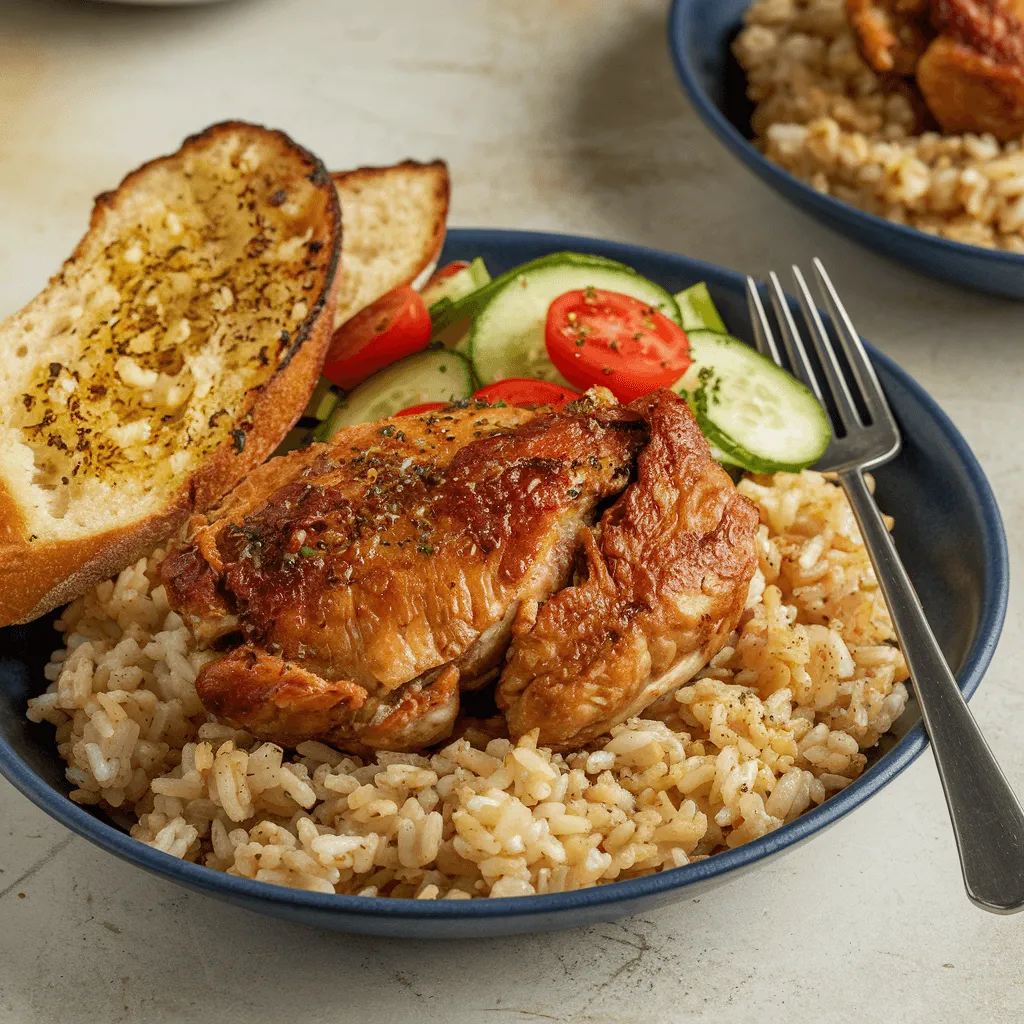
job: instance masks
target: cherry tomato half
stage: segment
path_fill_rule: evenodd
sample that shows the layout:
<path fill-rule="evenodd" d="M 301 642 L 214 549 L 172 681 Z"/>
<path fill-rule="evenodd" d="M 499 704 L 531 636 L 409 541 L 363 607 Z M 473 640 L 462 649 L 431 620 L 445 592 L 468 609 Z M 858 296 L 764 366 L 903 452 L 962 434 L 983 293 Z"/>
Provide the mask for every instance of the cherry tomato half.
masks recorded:
<path fill-rule="evenodd" d="M 469 268 L 470 262 L 463 260 L 457 260 L 437 269 L 432 275 L 424 287 L 424 291 L 454 275 L 464 269 Z"/>
<path fill-rule="evenodd" d="M 402 286 L 386 294 L 344 323 L 334 333 L 322 373 L 334 384 L 346 390 L 352 389 L 383 368 L 426 347 L 430 339 L 431 323 L 428 311 L 420 295 L 412 287 Z"/>
<path fill-rule="evenodd" d="M 397 416 L 413 416 L 437 411 L 446 408 L 447 404 L 443 402 L 429 402 L 411 406 L 401 410 L 394 415 Z"/>
<path fill-rule="evenodd" d="M 682 376 L 691 363 L 688 338 L 682 328 L 648 304 L 630 296 L 603 290 L 589 288 L 568 292 L 554 300 L 548 310 L 545 334 L 547 352 L 558 371 L 572 384 L 583 389 L 596 385 L 606 386 L 622 402 L 631 401 L 661 387 L 671 386 Z"/>
<path fill-rule="evenodd" d="M 579 394 L 557 384 L 528 378 L 508 378 L 483 387 L 474 394 L 473 398 L 492 404 L 502 402 L 512 406 L 550 406 L 555 409 L 561 409 L 570 402 L 579 398 Z"/>

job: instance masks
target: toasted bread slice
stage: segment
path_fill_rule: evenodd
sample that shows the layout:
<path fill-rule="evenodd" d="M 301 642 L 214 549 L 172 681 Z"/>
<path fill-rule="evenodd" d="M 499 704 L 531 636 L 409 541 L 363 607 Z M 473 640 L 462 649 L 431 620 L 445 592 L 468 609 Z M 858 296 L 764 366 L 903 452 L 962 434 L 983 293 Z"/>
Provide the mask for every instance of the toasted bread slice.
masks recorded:
<path fill-rule="evenodd" d="M 207 508 L 272 452 L 300 414 L 317 379 L 333 327 L 334 291 L 342 235 L 336 190 L 321 162 L 280 132 L 230 121 L 188 139 L 176 153 L 145 164 L 96 201 L 89 229 L 62 269 L 33 301 L 0 324 L 0 624 L 29 620 L 77 596 L 136 559 L 174 531 L 192 511 Z"/>
<path fill-rule="evenodd" d="M 435 266 L 444 241 L 449 202 L 450 186 L 447 165 L 441 160 L 426 164 L 407 161 L 393 166 L 336 172 L 332 175 L 339 194 L 345 228 L 345 249 L 334 324 L 339 326 L 365 307 L 392 289 L 405 284 L 420 286 Z"/>

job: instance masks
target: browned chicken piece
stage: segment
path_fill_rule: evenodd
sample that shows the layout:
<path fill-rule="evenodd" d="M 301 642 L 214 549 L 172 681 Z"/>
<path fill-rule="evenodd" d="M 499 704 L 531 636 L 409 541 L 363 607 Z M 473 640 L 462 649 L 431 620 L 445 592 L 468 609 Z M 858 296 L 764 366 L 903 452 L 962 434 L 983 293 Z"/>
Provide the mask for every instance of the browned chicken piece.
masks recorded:
<path fill-rule="evenodd" d="M 593 528 L 582 531 L 584 566 L 579 579 L 543 604 L 524 602 L 515 622 L 515 634 L 497 694 L 514 738 L 538 727 L 542 744 L 558 747 L 582 745 L 641 711 L 660 696 L 683 684 L 723 648 L 742 614 L 757 561 L 755 546 L 758 515 L 753 505 L 737 492 L 729 476 L 712 460 L 708 446 L 687 406 L 669 392 L 659 392 L 631 405 L 649 422 L 650 441 L 639 457 L 636 480 Z"/>
<path fill-rule="evenodd" d="M 1019 138 L 1024 132 L 1024 0 L 847 0 L 848 17 L 866 61 L 876 70 L 916 78 L 916 85 L 929 111 L 942 130 L 949 133 L 990 133 L 1003 142 Z"/>
<path fill-rule="evenodd" d="M 422 748 L 448 736 L 459 707 L 459 689 L 481 685 L 497 674 L 510 639 L 512 623 L 521 602 L 539 603 L 568 581 L 581 528 L 594 520 L 599 503 L 623 491 L 648 432 L 644 414 L 617 406 L 607 392 L 597 391 L 558 414 L 480 405 L 342 430 L 331 442 L 272 460 L 236 489 L 220 509 L 193 523 L 189 540 L 168 555 L 160 570 L 170 601 L 202 639 L 228 652 L 202 669 L 196 689 L 206 708 L 224 720 L 288 746 L 314 737 L 349 750 Z"/>
<path fill-rule="evenodd" d="M 1024 65 L 1024 0 L 930 0 L 934 27 L 941 33 L 950 35 L 981 53 L 1007 64 Z"/>
<path fill-rule="evenodd" d="M 934 35 L 930 22 L 931 0 L 847 0 L 847 17 L 858 39 L 862 53 L 869 65 L 879 72 L 908 76 L 914 74 L 917 62 L 925 51 Z"/>
<path fill-rule="evenodd" d="M 990 133 L 1003 142 L 1019 138 L 1024 132 L 1024 4 L 1019 0 L 939 0 L 935 6 L 935 19 L 942 32 L 929 47 L 917 65 L 917 85 L 934 117 L 946 133 Z"/>

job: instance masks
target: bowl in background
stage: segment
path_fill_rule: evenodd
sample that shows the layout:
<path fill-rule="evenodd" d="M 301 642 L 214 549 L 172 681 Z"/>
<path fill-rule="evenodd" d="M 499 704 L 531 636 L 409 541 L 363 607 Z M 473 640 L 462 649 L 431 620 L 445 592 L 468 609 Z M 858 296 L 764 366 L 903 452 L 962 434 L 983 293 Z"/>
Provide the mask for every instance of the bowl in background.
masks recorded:
<path fill-rule="evenodd" d="M 732 153 L 765 182 L 791 202 L 841 234 L 928 275 L 991 294 L 1024 299 L 1024 254 L 983 248 L 930 235 L 915 228 L 897 224 L 820 192 L 765 157 L 751 141 L 750 117 L 753 108 L 745 93 L 745 76 L 730 48 L 742 24 L 743 15 L 751 0 L 673 0 L 668 27 L 670 49 L 681 84 L 698 115 Z"/>

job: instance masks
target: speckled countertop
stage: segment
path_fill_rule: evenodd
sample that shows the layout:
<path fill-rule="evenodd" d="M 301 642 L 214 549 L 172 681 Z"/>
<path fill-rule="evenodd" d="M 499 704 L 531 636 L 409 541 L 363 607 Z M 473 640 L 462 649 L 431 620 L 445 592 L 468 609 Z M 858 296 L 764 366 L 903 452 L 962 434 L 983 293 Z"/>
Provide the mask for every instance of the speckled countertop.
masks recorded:
<path fill-rule="evenodd" d="M 335 167 L 444 156 L 454 172 L 452 223 L 573 231 L 666 248 L 755 273 L 820 254 L 833 269 L 862 331 L 912 372 L 945 407 L 978 453 L 1002 504 L 1016 574 L 1024 573 L 1024 307 L 956 291 L 869 254 L 796 213 L 734 163 L 700 125 L 675 86 L 666 51 L 662 0 L 375 0 L 242 0 L 211 7 L 141 9 L 66 0 L 0 0 L 0 314 L 14 309 L 38 290 L 84 230 L 91 197 L 138 164 L 212 121 L 238 116 L 284 128 Z M 0 780 L 0 1023 L 209 1020 L 225 1023 L 401 1021 L 502 1024 L 521 1021 L 680 1022 L 1009 1022 L 1024 1021 L 1024 918 L 993 918 L 966 903 L 934 765 L 927 755 L 860 811 L 796 852 L 705 896 L 645 917 L 575 932 L 461 944 L 389 942 L 329 934 L 274 922 L 187 892 L 118 861 L 63 829 Z M 1024 789 L 1023 599 L 1015 590 L 1003 642 L 973 707 L 1013 783 Z"/>

